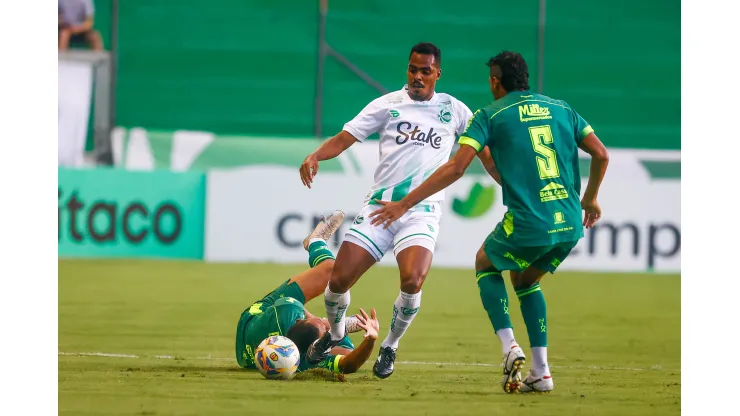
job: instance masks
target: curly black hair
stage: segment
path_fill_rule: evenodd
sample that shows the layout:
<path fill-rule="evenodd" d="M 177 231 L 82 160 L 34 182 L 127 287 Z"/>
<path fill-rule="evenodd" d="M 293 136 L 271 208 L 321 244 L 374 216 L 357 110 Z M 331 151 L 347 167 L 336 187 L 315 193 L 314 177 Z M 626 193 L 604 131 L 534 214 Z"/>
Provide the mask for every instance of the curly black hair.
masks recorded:
<path fill-rule="evenodd" d="M 499 79 L 503 88 L 508 92 L 529 90 L 529 74 L 527 65 L 521 54 L 514 52 L 504 51 L 494 57 L 490 58 L 487 64 L 491 71 L 491 75 Z"/>
<path fill-rule="evenodd" d="M 431 43 L 426 42 L 422 42 L 417 44 L 412 47 L 409 56 L 409 60 L 413 54 L 413 53 L 417 53 L 423 55 L 434 55 L 436 64 L 437 63 L 438 65 L 441 61 L 441 50 L 435 45 Z"/>
<path fill-rule="evenodd" d="M 315 340 L 319 338 L 319 329 L 304 320 L 301 320 L 294 323 L 294 325 L 287 331 L 286 337 L 292 340 L 297 346 L 300 356 L 303 357 L 309 347 Z"/>

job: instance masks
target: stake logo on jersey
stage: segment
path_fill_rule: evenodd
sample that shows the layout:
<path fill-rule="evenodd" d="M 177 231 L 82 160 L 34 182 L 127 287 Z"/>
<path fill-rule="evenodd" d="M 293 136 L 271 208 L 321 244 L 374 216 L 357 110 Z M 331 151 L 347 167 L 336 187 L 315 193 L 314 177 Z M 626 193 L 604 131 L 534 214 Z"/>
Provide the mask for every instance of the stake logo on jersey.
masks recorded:
<path fill-rule="evenodd" d="M 429 143 L 433 149 L 439 149 L 443 138 L 434 132 L 434 128 L 432 126 L 426 133 L 418 128 L 420 127 L 416 125 L 412 131 L 411 129 L 411 123 L 404 121 L 397 124 L 396 129 L 400 135 L 396 137 L 396 143 L 402 145 L 411 140 L 413 145 L 424 146 Z"/>
<path fill-rule="evenodd" d="M 374 133 L 379 133 L 380 137 L 379 145 L 380 151 L 379 163 L 374 176 L 374 184 L 366 199 L 366 203 L 374 199 L 386 201 L 398 201 L 413 190 L 441 166 L 448 161 L 457 136 L 462 134 L 472 113 L 464 104 L 448 94 L 435 93 L 429 101 L 414 101 L 408 96 L 407 87 L 390 93 L 371 101 L 353 120 L 344 125 L 343 129 L 361 142 Z M 426 199 L 425 203 L 438 202 L 444 200 L 444 190 Z"/>

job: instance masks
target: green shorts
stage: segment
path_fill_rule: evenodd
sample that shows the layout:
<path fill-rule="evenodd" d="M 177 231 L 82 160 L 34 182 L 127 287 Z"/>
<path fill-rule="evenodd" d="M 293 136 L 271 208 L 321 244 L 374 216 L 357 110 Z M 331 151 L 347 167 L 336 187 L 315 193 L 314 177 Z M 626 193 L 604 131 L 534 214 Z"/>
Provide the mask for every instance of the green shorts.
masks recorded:
<path fill-rule="evenodd" d="M 500 271 L 512 271 L 519 272 L 525 269 L 530 265 L 538 269 L 553 273 L 569 254 L 579 241 L 563 242 L 545 246 L 520 246 L 513 244 L 504 231 L 502 223 L 499 223 L 494 230 L 486 239 L 484 243 L 484 251 L 495 268 Z"/>
<path fill-rule="evenodd" d="M 297 300 L 303 304 L 305 304 L 305 296 L 298 284 L 296 282 L 288 283 L 291 280 L 287 280 L 271 292 L 266 295 L 260 300 L 256 302 L 273 305 L 279 298 L 287 297 L 291 297 Z"/>

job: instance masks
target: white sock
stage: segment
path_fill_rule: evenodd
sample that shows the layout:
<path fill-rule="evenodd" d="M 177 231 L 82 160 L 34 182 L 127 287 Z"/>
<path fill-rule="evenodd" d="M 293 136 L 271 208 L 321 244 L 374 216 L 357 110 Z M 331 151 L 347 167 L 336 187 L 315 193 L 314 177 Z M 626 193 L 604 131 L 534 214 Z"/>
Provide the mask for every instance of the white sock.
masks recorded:
<path fill-rule="evenodd" d="M 397 350 L 400 340 L 410 325 L 419 310 L 421 301 L 421 291 L 415 294 L 408 294 L 401 291 L 394 304 L 393 315 L 391 322 L 389 331 L 387 336 L 380 346 L 385 347 L 390 347 Z"/>
<path fill-rule="evenodd" d="M 502 345 L 502 349 L 504 354 L 508 353 L 512 346 L 517 345 L 512 328 L 504 328 L 497 331 L 496 333 L 500 340 Z"/>
<path fill-rule="evenodd" d="M 345 314 L 350 302 L 350 292 L 339 294 L 332 292 L 327 284 L 325 291 L 325 307 L 328 320 L 330 324 L 330 329 L 331 339 L 335 341 L 341 340 L 345 335 Z"/>
<path fill-rule="evenodd" d="M 532 347 L 532 370 L 535 377 L 550 376 L 550 372 L 549 367 L 547 360 L 547 347 Z"/>

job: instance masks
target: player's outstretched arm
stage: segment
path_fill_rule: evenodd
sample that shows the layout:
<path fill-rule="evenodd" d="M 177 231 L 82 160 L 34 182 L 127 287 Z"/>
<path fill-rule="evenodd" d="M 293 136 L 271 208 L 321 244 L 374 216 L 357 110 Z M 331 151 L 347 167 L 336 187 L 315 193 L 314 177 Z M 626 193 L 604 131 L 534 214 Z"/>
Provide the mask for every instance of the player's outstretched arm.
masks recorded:
<path fill-rule="evenodd" d="M 493 179 L 501 186 L 501 177 L 500 173 L 496 167 L 489 148 L 490 147 L 486 146 L 478 153 L 478 157 L 486 170 Z"/>
<path fill-rule="evenodd" d="M 318 172 L 319 168 L 319 162 L 335 158 L 358 140 L 348 132 L 343 130 L 338 134 L 327 140 L 323 143 L 312 153 L 307 156 L 299 169 L 302 183 L 310 189 L 313 179 Z"/>
<path fill-rule="evenodd" d="M 444 189 L 462 177 L 464 173 L 478 152 L 472 146 L 466 145 L 461 145 L 459 150 L 449 161 L 434 172 L 431 176 L 405 197 L 397 202 L 375 201 L 383 207 L 370 214 L 372 220 L 371 224 L 376 225 L 383 225 L 386 230 L 392 223 L 403 215 L 407 211 L 428 197 Z"/>
<path fill-rule="evenodd" d="M 360 314 L 356 315 L 359 321 L 359 325 L 365 330 L 365 334 L 363 340 L 359 346 L 341 358 L 338 364 L 339 370 L 344 374 L 348 374 L 356 372 L 370 357 L 374 349 L 376 340 L 378 338 L 379 324 L 377 320 L 375 308 L 373 308 L 369 317 L 363 309 L 360 309 Z"/>
<path fill-rule="evenodd" d="M 598 192 L 606 171 L 609 159 L 608 151 L 603 144 L 595 134 L 591 131 L 579 144 L 579 148 L 588 153 L 591 157 L 589 178 L 588 183 L 581 202 L 582 207 L 585 212 L 583 225 L 590 229 L 601 217 L 601 209 L 597 201 Z"/>

